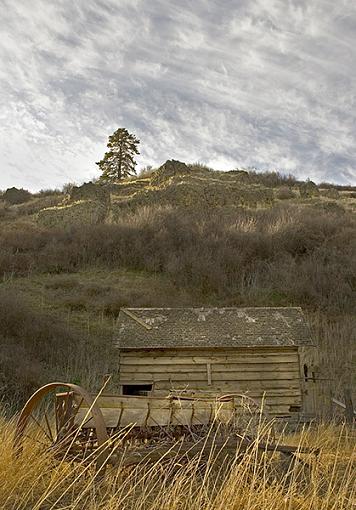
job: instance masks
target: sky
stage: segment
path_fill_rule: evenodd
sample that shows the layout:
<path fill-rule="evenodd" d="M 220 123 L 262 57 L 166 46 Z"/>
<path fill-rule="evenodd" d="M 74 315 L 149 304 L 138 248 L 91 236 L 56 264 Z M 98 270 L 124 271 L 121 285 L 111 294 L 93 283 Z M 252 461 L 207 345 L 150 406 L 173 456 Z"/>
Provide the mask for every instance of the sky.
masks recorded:
<path fill-rule="evenodd" d="M 101 174 L 95 163 L 104 156 L 108 136 L 119 127 L 125 127 L 141 140 L 137 170 L 149 165 L 158 166 L 168 159 L 203 163 L 220 170 L 254 167 L 261 170 L 275 170 L 314 180 L 356 185 L 356 0 L 18 0 L 0 0 L 0 189 L 15 186 L 32 190 L 61 187 L 66 183 L 87 181 Z"/>

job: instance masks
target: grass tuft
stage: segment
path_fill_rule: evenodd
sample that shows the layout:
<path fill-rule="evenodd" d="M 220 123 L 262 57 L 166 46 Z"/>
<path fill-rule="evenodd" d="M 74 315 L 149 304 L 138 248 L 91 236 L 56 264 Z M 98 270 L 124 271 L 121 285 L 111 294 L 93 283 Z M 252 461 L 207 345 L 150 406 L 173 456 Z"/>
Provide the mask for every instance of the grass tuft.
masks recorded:
<path fill-rule="evenodd" d="M 322 426 L 279 438 L 280 442 L 288 440 L 292 444 L 322 448 L 320 457 L 304 456 L 302 460 L 292 463 L 276 454 L 259 453 L 254 446 L 246 453 L 227 458 L 223 450 L 219 453 L 204 455 L 199 452 L 190 459 L 172 458 L 148 464 L 143 462 L 132 467 L 108 467 L 105 478 L 99 478 L 92 465 L 56 460 L 51 453 L 26 444 L 22 458 L 15 458 L 12 454 L 12 441 L 15 422 L 0 419 L 1 442 L 0 447 L 0 507 L 5 510 L 120 510 L 287 510 L 351 510 L 355 503 L 356 492 L 355 477 L 355 444 L 352 432 L 342 427 Z"/>

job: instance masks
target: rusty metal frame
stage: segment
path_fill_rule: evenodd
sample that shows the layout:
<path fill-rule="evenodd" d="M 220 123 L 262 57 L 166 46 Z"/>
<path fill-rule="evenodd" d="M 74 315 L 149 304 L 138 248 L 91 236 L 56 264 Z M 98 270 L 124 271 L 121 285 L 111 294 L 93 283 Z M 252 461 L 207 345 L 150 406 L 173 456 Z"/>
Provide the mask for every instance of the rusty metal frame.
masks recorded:
<path fill-rule="evenodd" d="M 94 423 L 98 444 L 98 455 L 96 458 L 96 465 L 97 469 L 103 468 L 110 454 L 108 446 L 109 437 L 107 431 L 104 418 L 102 412 L 95 399 L 93 399 L 85 389 L 75 384 L 59 382 L 54 382 L 46 385 L 38 389 L 28 400 L 24 406 L 17 421 L 13 442 L 14 450 L 17 457 L 23 452 L 23 442 L 26 428 L 29 422 L 31 415 L 43 398 L 53 391 L 60 388 L 66 388 L 70 391 L 79 396 L 88 407 L 90 413 Z"/>

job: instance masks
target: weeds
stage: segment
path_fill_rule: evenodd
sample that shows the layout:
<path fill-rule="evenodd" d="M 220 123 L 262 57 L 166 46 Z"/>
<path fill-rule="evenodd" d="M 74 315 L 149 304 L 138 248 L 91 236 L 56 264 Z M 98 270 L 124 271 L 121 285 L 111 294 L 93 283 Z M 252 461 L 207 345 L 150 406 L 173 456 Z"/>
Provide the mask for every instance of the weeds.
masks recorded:
<path fill-rule="evenodd" d="M 64 320 L 44 311 L 33 310 L 27 303 L 13 292 L 0 291 L 0 390 L 3 403 L 7 402 L 13 409 L 18 409 L 33 391 L 42 385 L 55 379 L 81 380 L 82 384 L 92 387 L 98 386 L 97 378 L 107 372 L 106 365 L 110 357 L 107 351 L 110 347 L 110 342 L 99 344 L 90 334 L 86 334 L 69 324 Z"/>
<path fill-rule="evenodd" d="M 148 464 L 143 462 L 132 467 L 108 467 L 105 479 L 99 480 L 93 468 L 84 463 L 58 462 L 50 451 L 42 451 L 40 446 L 26 445 L 22 458 L 13 458 L 12 453 L 12 442 L 14 423 L 1 421 L 0 428 L 2 439 L 0 446 L 0 506 L 5 510 L 57 510 L 61 509 L 74 510 L 159 510 L 288 510 L 351 510 L 355 502 L 355 450 L 353 438 L 347 436 L 347 430 L 323 426 L 289 436 L 288 441 L 294 444 L 321 448 L 320 457 L 304 459 L 304 463 L 285 461 L 277 454 L 259 453 L 253 448 L 243 455 L 238 455 L 227 458 L 223 449 L 219 455 L 203 455 L 199 452 L 191 459 L 173 458 Z M 287 440 L 281 436 L 280 441 Z"/>
<path fill-rule="evenodd" d="M 45 291 L 53 303 L 59 301 L 62 317 L 54 319 L 25 308 L 17 296 L 8 296 L 7 291 L 0 294 L 0 319 L 3 359 L 1 372 L 3 393 L 9 399 L 12 393 L 22 395 L 21 399 L 42 382 L 67 374 L 88 381 L 87 373 L 94 382 L 99 374 L 105 373 L 106 356 L 111 342 L 112 326 L 105 329 L 105 335 L 97 328 L 91 333 L 88 315 L 114 320 L 122 306 L 187 306 L 191 305 L 240 306 L 303 306 L 310 316 L 321 314 L 327 318 L 329 327 L 323 326 L 320 342 L 339 324 L 349 324 L 355 308 L 356 257 L 356 221 L 351 213 L 323 210 L 320 214 L 311 209 L 283 205 L 266 210 L 216 210 L 213 216 L 210 210 L 182 210 L 169 207 L 145 207 L 122 214 L 115 225 L 106 224 L 65 229 L 44 229 L 25 222 L 7 225 L 0 232 L 0 273 L 7 287 L 19 276 L 32 277 L 37 274 L 48 274 Z M 80 280 L 80 271 L 94 268 L 109 272 L 126 270 L 159 276 L 166 279 L 168 286 L 146 288 L 124 289 L 99 280 L 86 283 Z M 346 344 L 352 353 L 351 330 L 340 327 L 340 335 L 334 338 L 334 346 L 329 339 L 323 355 L 326 365 L 337 380 L 349 355 L 343 350 Z M 67 314 L 84 318 L 88 325 L 79 329 L 66 322 Z M 105 342 L 104 351 L 95 359 L 99 342 Z M 334 355 L 335 351 L 344 352 L 344 357 Z M 97 341 L 90 339 L 95 333 Z"/>
<path fill-rule="evenodd" d="M 122 214 L 116 225 L 93 225 L 60 230 L 29 229 L 28 225 L 14 229 L 4 229 L 0 234 L 0 274 L 25 275 L 31 273 L 66 273 L 93 266 L 111 269 L 125 268 L 165 274 L 178 286 L 195 289 L 203 295 L 216 294 L 222 299 L 235 297 L 237 303 L 245 301 L 247 293 L 263 294 L 267 288 L 287 296 L 287 303 L 326 309 L 336 313 L 353 309 L 353 290 L 349 284 L 356 274 L 356 222 L 351 214 L 340 214 L 335 210 L 318 214 L 296 207 L 283 207 L 262 211 L 240 211 L 236 212 L 216 211 L 214 216 L 208 215 L 203 211 L 184 211 L 175 209 L 146 207 L 135 212 Z"/>

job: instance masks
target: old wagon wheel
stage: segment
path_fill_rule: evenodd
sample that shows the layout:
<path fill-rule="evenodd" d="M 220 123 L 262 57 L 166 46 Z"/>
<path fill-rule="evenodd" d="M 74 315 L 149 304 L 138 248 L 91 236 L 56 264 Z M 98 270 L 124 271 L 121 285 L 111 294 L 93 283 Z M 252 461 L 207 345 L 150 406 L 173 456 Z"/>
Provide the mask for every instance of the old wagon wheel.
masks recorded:
<path fill-rule="evenodd" d="M 95 460 L 97 469 L 101 469 L 105 465 L 110 453 L 108 446 L 108 436 L 103 415 L 98 405 L 84 389 L 74 384 L 68 383 L 55 382 L 43 386 L 32 395 L 26 403 L 21 412 L 16 425 L 14 440 L 14 451 L 17 456 L 21 455 L 24 447 L 25 439 L 30 440 L 41 449 L 52 450 L 58 456 L 62 457 L 75 455 L 80 459 L 85 458 L 86 448 L 89 440 L 97 449 Z M 75 417 L 82 402 L 88 407 L 88 418 L 93 422 L 92 437 L 88 438 L 88 434 L 83 434 L 83 430 L 75 424 Z M 56 391 L 65 390 L 60 396 L 56 398 Z"/>
<path fill-rule="evenodd" d="M 267 443 L 275 441 L 275 433 L 274 420 L 269 414 L 266 406 L 263 401 L 261 403 L 246 394 L 234 393 L 221 396 L 217 399 L 220 402 L 233 400 L 234 404 L 234 412 L 233 425 L 238 434 L 252 441 L 257 439 L 258 441 Z"/>

